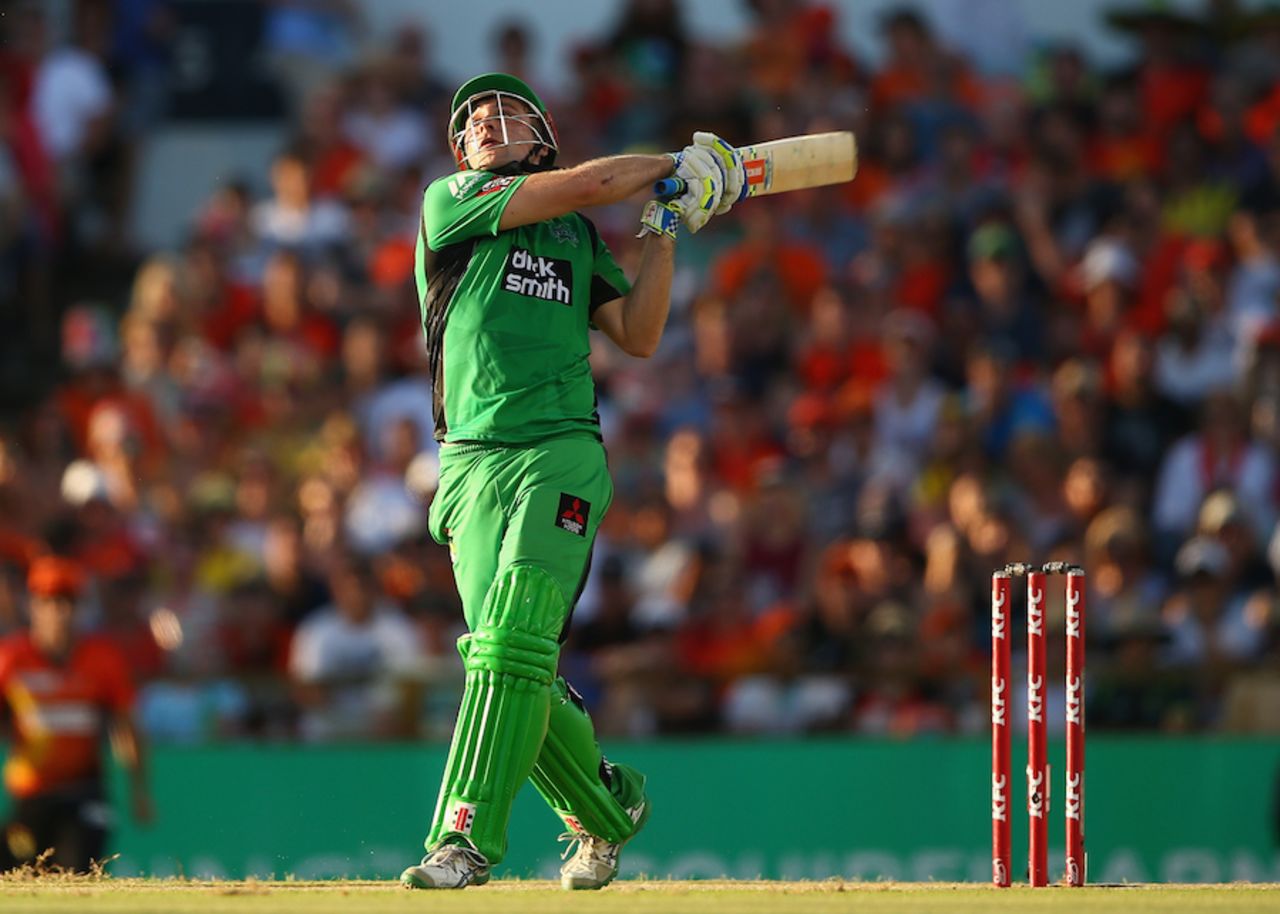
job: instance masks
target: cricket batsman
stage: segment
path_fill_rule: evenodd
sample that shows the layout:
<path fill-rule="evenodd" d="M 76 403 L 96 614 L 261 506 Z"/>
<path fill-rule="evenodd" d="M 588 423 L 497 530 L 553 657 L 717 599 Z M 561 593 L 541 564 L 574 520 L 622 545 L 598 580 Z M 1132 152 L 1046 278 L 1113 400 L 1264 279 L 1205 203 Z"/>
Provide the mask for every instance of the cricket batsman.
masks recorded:
<path fill-rule="evenodd" d="M 678 154 L 610 156 L 565 169 L 555 168 L 559 142 L 551 116 L 532 88 L 511 75 L 491 73 L 467 81 L 454 96 L 448 132 L 459 170 L 430 184 L 425 193 L 416 254 L 416 279 L 434 386 L 435 434 L 441 443 L 439 487 L 429 513 L 432 537 L 449 546 L 468 631 L 458 642 L 466 673 L 464 692 L 423 860 L 402 872 L 401 883 L 409 888 L 456 888 L 484 884 L 505 852 L 513 797 L 527 777 L 565 823 L 577 850 L 561 869 L 565 889 L 599 889 L 616 877 L 620 849 L 644 824 L 650 812 L 643 774 L 603 758 L 580 696 L 556 673 L 560 647 L 585 576 L 594 537 L 613 495 L 596 409 L 588 330 L 599 329 L 628 354 L 647 358 L 657 349 L 668 312 L 675 240 L 680 223 L 695 232 L 738 199 L 745 177 L 739 152 L 714 135 L 700 133 Z M 635 281 L 628 281 L 582 208 L 619 202 L 674 174 L 687 188 L 675 201 L 650 200 L 641 217 L 642 250 Z"/>

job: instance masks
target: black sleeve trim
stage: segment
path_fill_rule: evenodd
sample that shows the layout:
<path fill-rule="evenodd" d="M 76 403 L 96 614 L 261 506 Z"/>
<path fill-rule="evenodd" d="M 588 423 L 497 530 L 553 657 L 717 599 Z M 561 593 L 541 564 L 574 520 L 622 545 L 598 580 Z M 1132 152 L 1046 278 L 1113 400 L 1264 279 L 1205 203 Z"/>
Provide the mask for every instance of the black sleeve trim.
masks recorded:
<path fill-rule="evenodd" d="M 623 297 L 624 293 L 617 289 L 609 282 L 598 276 L 593 276 L 590 294 L 589 314 L 593 315 L 598 308 L 608 302 Z"/>
<path fill-rule="evenodd" d="M 593 274 L 588 309 L 589 315 L 593 315 L 600 306 L 610 301 L 623 297 L 624 293 L 602 278 Z M 581 212 L 576 213 L 586 226 L 591 243 L 593 252 L 598 252 L 601 246 L 601 242 L 598 231 L 593 222 Z"/>
<path fill-rule="evenodd" d="M 436 440 L 443 441 L 448 430 L 445 408 L 445 384 L 443 354 L 444 332 L 453 296 L 469 264 L 475 245 L 474 238 L 443 247 L 438 251 L 432 251 L 426 244 L 425 213 L 420 222 L 427 282 L 425 300 L 422 304 L 423 321 L 427 344 L 429 370 L 432 377 L 433 399 L 433 416 Z"/>
<path fill-rule="evenodd" d="M 593 222 L 585 215 L 578 210 L 574 213 L 582 220 L 586 227 L 591 241 L 593 253 L 600 247 L 600 239 L 598 231 Z"/>

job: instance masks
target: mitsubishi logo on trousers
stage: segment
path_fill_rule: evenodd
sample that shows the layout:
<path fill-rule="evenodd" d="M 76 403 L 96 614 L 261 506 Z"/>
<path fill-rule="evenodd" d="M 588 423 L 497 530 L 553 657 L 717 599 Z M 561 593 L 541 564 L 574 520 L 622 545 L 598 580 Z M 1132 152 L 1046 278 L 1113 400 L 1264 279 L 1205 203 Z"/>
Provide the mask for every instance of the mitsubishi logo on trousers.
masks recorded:
<path fill-rule="evenodd" d="M 581 537 L 585 537 L 591 504 L 584 499 L 562 492 L 560 498 L 555 525 L 564 530 Z"/>

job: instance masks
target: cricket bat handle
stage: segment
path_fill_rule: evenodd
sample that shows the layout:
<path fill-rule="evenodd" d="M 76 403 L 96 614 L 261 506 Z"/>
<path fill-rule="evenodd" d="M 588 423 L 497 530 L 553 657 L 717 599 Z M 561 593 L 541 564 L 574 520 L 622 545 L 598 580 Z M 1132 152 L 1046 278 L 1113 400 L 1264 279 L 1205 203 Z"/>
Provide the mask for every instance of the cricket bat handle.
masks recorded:
<path fill-rule="evenodd" d="M 657 181 L 654 185 L 654 194 L 661 200 L 670 200 L 682 196 L 685 192 L 687 188 L 686 182 L 682 178 L 674 177 L 669 177 Z"/>
<path fill-rule="evenodd" d="M 677 177 L 667 177 L 654 183 L 654 194 L 661 200 L 667 201 L 683 196 L 687 189 L 687 184 L 684 179 Z M 742 190 L 738 196 L 739 201 L 747 196 L 748 185 L 744 182 Z"/>

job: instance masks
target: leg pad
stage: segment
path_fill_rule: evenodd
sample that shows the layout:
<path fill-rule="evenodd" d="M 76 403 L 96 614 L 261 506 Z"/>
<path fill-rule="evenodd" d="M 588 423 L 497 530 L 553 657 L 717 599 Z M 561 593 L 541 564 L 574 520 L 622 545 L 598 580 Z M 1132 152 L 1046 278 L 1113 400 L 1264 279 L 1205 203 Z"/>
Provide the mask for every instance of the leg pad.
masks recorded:
<path fill-rule="evenodd" d="M 553 684 L 548 730 L 531 776 L 535 787 L 571 830 L 580 831 L 617 843 L 627 841 L 638 828 L 627 809 L 637 806 L 644 797 L 644 778 L 631 768 L 606 763 L 595 739 L 591 722 L 575 692 L 561 677 Z M 610 780 L 608 785 L 603 778 L 606 769 Z"/>
<path fill-rule="evenodd" d="M 467 837 L 492 865 L 505 855 L 507 826 L 515 793 L 529 775 L 545 737 L 559 649 L 557 638 L 568 609 L 558 584 L 549 574 L 534 566 L 518 565 L 501 572 L 487 594 L 478 627 L 458 642 L 466 671 L 466 683 L 431 831 L 425 843 L 430 850 L 452 838 Z"/>

